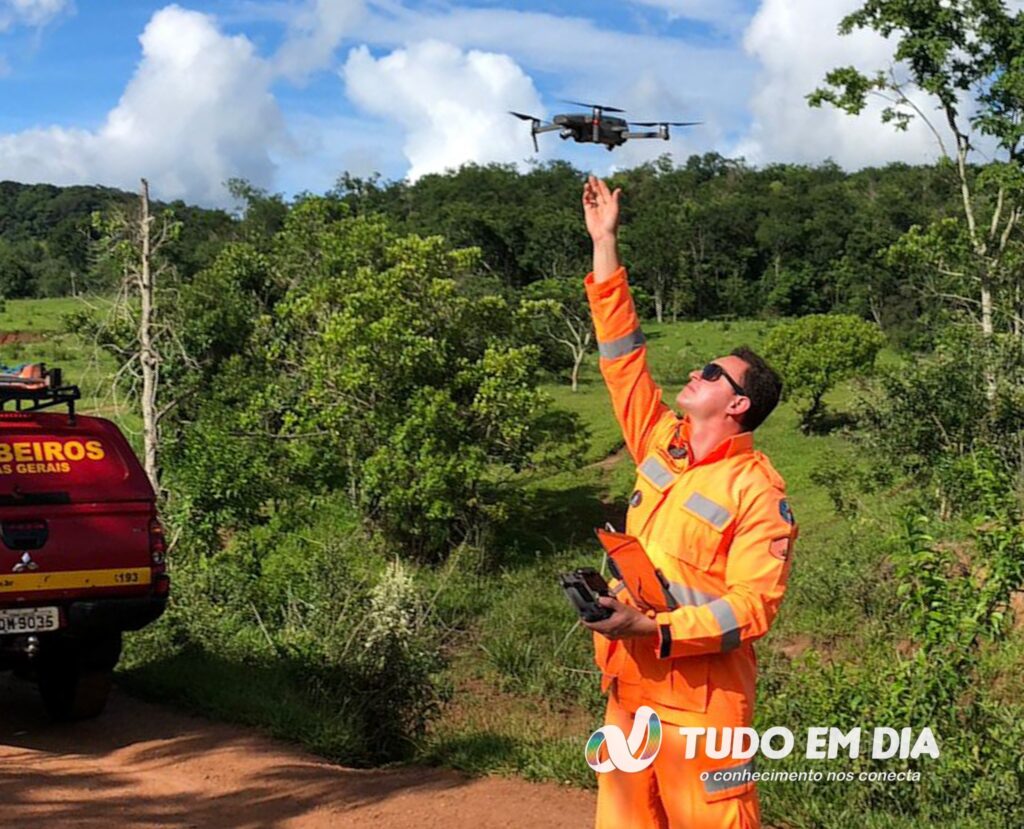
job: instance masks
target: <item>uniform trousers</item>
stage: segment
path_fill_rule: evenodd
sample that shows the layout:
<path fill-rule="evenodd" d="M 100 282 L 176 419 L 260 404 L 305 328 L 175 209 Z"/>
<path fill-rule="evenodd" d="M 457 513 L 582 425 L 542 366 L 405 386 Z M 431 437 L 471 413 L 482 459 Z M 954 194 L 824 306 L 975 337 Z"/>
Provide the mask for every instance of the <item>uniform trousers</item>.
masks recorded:
<path fill-rule="evenodd" d="M 707 782 L 700 779 L 703 771 L 742 764 L 741 760 L 708 760 L 705 755 L 705 737 L 697 738 L 695 757 L 685 759 L 687 738 L 678 732 L 680 726 L 710 727 L 716 725 L 709 705 L 709 713 L 683 713 L 676 716 L 678 722 L 662 723 L 662 745 L 652 764 L 641 772 L 624 772 L 617 769 L 598 774 L 598 789 L 596 829 L 761 829 L 760 810 L 756 787 L 748 784 L 732 788 L 712 786 L 709 794 Z M 605 724 L 618 726 L 627 736 L 632 728 L 634 713 L 622 705 L 614 692 L 614 682 L 608 697 Z M 601 760 L 607 757 L 606 746 L 601 746 Z"/>

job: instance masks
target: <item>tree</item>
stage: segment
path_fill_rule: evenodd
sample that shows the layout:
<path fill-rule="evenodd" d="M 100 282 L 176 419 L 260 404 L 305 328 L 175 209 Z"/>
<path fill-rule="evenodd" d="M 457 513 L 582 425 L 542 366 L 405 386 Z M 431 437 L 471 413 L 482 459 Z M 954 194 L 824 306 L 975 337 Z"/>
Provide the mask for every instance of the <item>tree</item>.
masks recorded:
<path fill-rule="evenodd" d="M 880 118 L 904 131 L 915 117 L 923 120 L 930 129 L 944 159 L 954 166 L 959 187 L 963 244 L 946 245 L 938 235 L 916 249 L 946 275 L 973 288 L 973 295 L 949 292 L 946 299 L 973 309 L 982 334 L 988 338 L 1011 322 L 1016 335 L 1022 332 L 1021 271 L 1012 260 L 1012 247 L 1018 243 L 1024 199 L 1024 11 L 1010 12 L 1003 0 L 869 0 L 840 22 L 839 32 L 846 35 L 857 29 L 871 29 L 896 41 L 893 66 L 867 75 L 853 67 L 836 68 L 825 77 L 826 85 L 807 96 L 812 107 L 828 103 L 851 114 L 860 114 L 870 95 L 879 95 L 886 103 Z M 986 142 L 994 145 L 995 159 L 980 173 L 971 166 L 971 159 Z M 942 123 L 934 123 L 914 95 L 919 92 L 936 102 Z M 985 371 L 990 401 L 995 397 L 995 375 L 991 368 Z"/>
<path fill-rule="evenodd" d="M 177 356 L 183 357 L 173 318 L 174 302 L 167 296 L 174 288 L 165 282 L 173 275 L 173 269 L 163 256 L 164 250 L 178 234 L 180 225 L 168 211 L 159 217 L 152 215 L 148 182 L 142 178 L 137 209 L 133 211 L 115 210 L 104 218 L 98 214 L 93 218 L 100 235 L 101 256 L 119 269 L 121 280 L 116 298 L 104 320 L 97 319 L 87 312 L 72 316 L 68 326 L 79 333 L 90 334 L 97 343 L 115 356 L 119 365 L 113 381 L 115 387 L 125 385 L 137 403 L 143 420 L 143 454 L 144 468 L 155 490 L 160 493 L 160 433 L 162 421 L 178 402 L 175 398 L 166 403 L 161 396 L 169 363 Z"/>
<path fill-rule="evenodd" d="M 766 357 L 777 366 L 784 377 L 787 396 L 800 400 L 801 427 L 806 431 L 819 424 L 824 413 L 823 396 L 843 379 L 868 372 L 873 366 L 884 339 L 877 327 L 859 318 L 847 315 L 811 315 L 774 327 L 765 341 Z"/>
<path fill-rule="evenodd" d="M 656 161 L 647 163 L 629 172 L 622 182 L 625 199 L 630 207 L 623 210 L 623 223 L 621 241 L 624 258 L 630 262 L 630 271 L 633 282 L 645 286 L 654 299 L 655 319 L 663 323 L 666 301 L 673 290 L 680 271 L 680 253 L 683 243 L 681 218 L 685 210 L 684 197 L 678 176 L 674 175 L 671 159 L 668 155 L 662 155 Z"/>
<path fill-rule="evenodd" d="M 282 227 L 288 212 L 288 206 L 282 194 L 271 194 L 243 179 L 231 178 L 226 183 L 229 193 L 239 203 L 240 225 L 240 237 L 257 245 L 267 242 Z"/>
<path fill-rule="evenodd" d="M 0 296 L 7 298 L 18 298 L 30 296 L 34 293 L 34 283 L 31 265 L 24 256 L 23 246 L 15 246 L 0 240 Z"/>
<path fill-rule="evenodd" d="M 524 290 L 524 297 L 518 309 L 519 316 L 526 323 L 527 327 L 548 345 L 552 344 L 560 351 L 567 352 L 571 360 L 571 386 L 573 392 L 577 391 L 579 370 L 583 360 L 592 347 L 593 331 L 590 311 L 578 279 L 550 278 L 533 283 Z"/>
<path fill-rule="evenodd" d="M 453 250 L 442 238 L 397 234 L 381 216 L 347 216 L 343 202 L 310 197 L 293 206 L 273 245 L 273 270 L 289 287 L 266 321 L 254 331 L 255 347 L 265 364 L 277 369 L 264 391 L 252 397 L 251 410 L 265 423 L 266 439 L 287 442 L 297 466 L 323 486 L 344 488 L 365 519 L 408 550 L 426 555 L 442 555 L 451 543 L 475 536 L 505 515 L 511 495 L 508 485 L 520 472 L 566 461 L 578 450 L 579 425 L 552 417 L 547 398 L 538 388 L 539 349 L 517 339 L 512 310 L 501 296 L 460 293 L 459 278 L 478 267 L 478 250 Z"/>

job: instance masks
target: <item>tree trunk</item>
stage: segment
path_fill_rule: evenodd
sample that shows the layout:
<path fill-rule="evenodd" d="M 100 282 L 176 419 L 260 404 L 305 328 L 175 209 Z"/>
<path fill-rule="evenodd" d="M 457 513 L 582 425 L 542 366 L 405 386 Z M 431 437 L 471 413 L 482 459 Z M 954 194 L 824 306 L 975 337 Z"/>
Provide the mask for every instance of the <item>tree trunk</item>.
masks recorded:
<path fill-rule="evenodd" d="M 592 330 L 587 323 L 582 323 L 586 326 L 585 333 L 580 339 L 577 335 L 576 341 L 579 346 L 572 349 L 574 361 L 571 378 L 571 388 L 574 393 L 578 390 L 578 383 L 579 371 L 586 354 L 591 341 L 592 334 Z"/>
<path fill-rule="evenodd" d="M 880 329 L 883 328 L 881 314 L 880 310 L 873 295 L 869 293 L 869 309 L 873 319 Z"/>
<path fill-rule="evenodd" d="M 980 264 L 980 290 L 981 328 L 983 337 L 990 342 L 993 335 L 992 302 L 992 284 L 991 261 L 987 260 L 988 252 L 987 243 L 979 232 L 974 212 L 973 201 L 967 170 L 967 156 L 970 146 L 969 139 L 958 130 L 955 123 L 955 113 L 947 106 L 946 111 L 947 117 L 957 139 L 957 167 L 961 190 L 961 199 L 974 254 Z M 993 367 L 989 364 L 984 369 L 986 396 L 989 401 L 994 401 L 996 394 L 996 379 Z"/>
<path fill-rule="evenodd" d="M 656 319 L 658 323 L 663 323 L 664 294 L 664 285 L 662 280 L 656 278 L 654 286 L 654 296 Z"/>
<path fill-rule="evenodd" d="M 1022 298 L 1022 287 L 1020 278 L 1015 279 L 1014 290 L 1014 309 L 1015 307 L 1013 326 L 1013 332 L 1016 337 L 1021 337 L 1024 332 L 1024 298 Z"/>
<path fill-rule="evenodd" d="M 993 301 L 991 280 L 988 273 L 983 273 L 980 290 L 981 310 L 981 329 L 985 340 L 991 343 L 993 336 Z M 990 403 L 995 400 L 997 391 L 995 371 L 989 360 L 984 370 L 986 389 L 986 397 Z"/>
<path fill-rule="evenodd" d="M 983 335 L 989 339 L 993 334 L 993 300 L 991 282 L 987 275 L 982 278 L 980 294 L 981 304 L 981 327 Z"/>
<path fill-rule="evenodd" d="M 143 381 L 141 405 L 143 421 L 144 468 L 155 491 L 159 493 L 158 447 L 159 443 L 157 408 L 158 358 L 154 345 L 154 326 L 155 310 L 153 277 L 151 265 L 151 224 L 148 181 L 142 178 L 140 195 L 141 205 L 140 231 L 141 249 L 139 280 L 141 307 L 139 331 L 140 357 Z"/>

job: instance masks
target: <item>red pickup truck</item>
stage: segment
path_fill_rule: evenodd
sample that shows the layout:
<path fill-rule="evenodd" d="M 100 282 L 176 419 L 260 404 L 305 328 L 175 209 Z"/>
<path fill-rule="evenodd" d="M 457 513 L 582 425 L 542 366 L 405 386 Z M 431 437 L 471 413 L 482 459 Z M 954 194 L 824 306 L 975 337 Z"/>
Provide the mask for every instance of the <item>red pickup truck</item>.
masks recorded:
<path fill-rule="evenodd" d="M 170 581 L 165 572 L 163 531 L 157 517 L 154 491 L 141 465 L 117 426 L 104 418 L 76 415 L 77 387 L 61 385 L 60 373 L 37 364 L 22 368 L 18 375 L 0 374 L 0 669 L 14 669 L 36 677 L 45 707 L 55 719 L 80 719 L 98 715 L 105 707 L 114 668 L 120 656 L 123 631 L 139 629 L 159 617 L 166 607 Z M 41 411 L 56 406 L 67 406 L 67 413 Z"/>

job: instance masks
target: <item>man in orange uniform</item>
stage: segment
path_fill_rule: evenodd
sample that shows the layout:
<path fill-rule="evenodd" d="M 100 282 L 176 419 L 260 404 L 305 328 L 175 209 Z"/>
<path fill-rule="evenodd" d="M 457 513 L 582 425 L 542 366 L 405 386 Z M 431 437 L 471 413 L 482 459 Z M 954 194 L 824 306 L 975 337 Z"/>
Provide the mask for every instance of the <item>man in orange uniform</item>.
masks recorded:
<path fill-rule="evenodd" d="M 629 503 L 626 531 L 640 540 L 654 566 L 661 569 L 678 607 L 662 612 L 636 607 L 626 591 L 600 601 L 614 611 L 608 620 L 587 624 L 595 633 L 595 659 L 602 672 L 602 691 L 610 690 L 605 721 L 628 733 L 640 705 L 652 707 L 664 724 L 660 752 L 645 770 L 632 773 L 615 770 L 599 775 L 596 829 L 755 829 L 761 822 L 751 759 L 707 756 L 721 753 L 723 729 L 751 726 L 755 692 L 756 662 L 752 642 L 767 632 L 784 595 L 797 528 L 785 496 L 785 483 L 765 456 L 753 448 L 752 432 L 777 405 L 782 386 L 779 376 L 753 351 L 741 347 L 692 374 L 675 400 L 687 416 L 680 418 L 665 403 L 647 368 L 645 343 L 617 252 L 618 192 L 591 175 L 583 190 L 585 221 L 594 244 L 594 270 L 585 280 L 599 347 L 601 369 L 638 475 Z M 716 730 L 714 739 L 706 732 L 681 733 L 679 728 Z M 694 757 L 687 759 L 686 744 L 696 736 Z"/>

